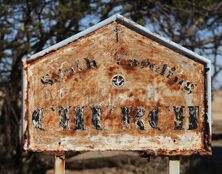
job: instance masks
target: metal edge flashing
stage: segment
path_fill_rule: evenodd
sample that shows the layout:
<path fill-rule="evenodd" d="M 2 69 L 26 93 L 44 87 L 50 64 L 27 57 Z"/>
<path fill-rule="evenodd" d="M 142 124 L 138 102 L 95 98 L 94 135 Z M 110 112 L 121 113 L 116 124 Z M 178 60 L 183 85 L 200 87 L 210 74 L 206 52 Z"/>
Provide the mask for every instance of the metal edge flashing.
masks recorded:
<path fill-rule="evenodd" d="M 211 110 L 211 96 L 212 98 L 211 94 L 212 96 L 211 91 L 211 62 L 209 59 L 209 62 L 207 64 L 207 68 L 209 69 L 206 75 L 207 75 L 207 83 L 206 81 L 207 85 L 207 91 L 206 89 L 207 95 L 206 93 L 207 97 L 206 95 L 207 98 L 208 110 L 207 109 L 208 121 L 209 125 L 210 135 L 212 135 L 212 117 L 211 113 L 212 115 Z"/>
<path fill-rule="evenodd" d="M 128 152 L 132 152 L 132 151 L 137 153 L 155 157 L 159 156 L 160 157 L 181 157 L 181 153 L 183 153 L 182 157 L 187 157 L 194 156 L 192 157 L 199 156 L 207 156 L 212 155 L 212 153 L 208 151 L 203 151 L 202 149 L 186 150 L 175 150 L 163 151 L 163 149 L 149 150 L 120 150 L 112 149 L 113 148 L 106 150 L 99 150 L 100 151 L 102 152 L 107 151 L 111 151 Z M 82 153 L 91 151 L 92 152 L 98 152 L 98 150 L 99 149 L 84 150 L 80 150 L 76 151 L 77 150 L 71 150 L 67 148 L 64 150 L 58 150 L 54 149 L 50 150 L 46 149 L 38 149 L 31 147 L 30 147 L 25 151 L 30 151 L 40 153 L 46 153 L 50 155 L 61 154 L 65 152 L 75 152 Z"/>
<path fill-rule="evenodd" d="M 211 104 L 211 61 L 209 61 L 205 66 L 205 101 L 205 114 L 203 123 L 203 130 L 204 136 L 203 134 L 204 142 L 204 147 L 205 151 L 209 153 L 209 155 L 212 155 L 212 121 Z"/>
<path fill-rule="evenodd" d="M 25 109 L 26 111 L 25 104 L 27 99 L 26 97 L 27 83 L 25 66 L 26 66 L 25 62 L 23 62 L 22 67 L 22 107 L 21 112 L 22 116 L 22 120 L 21 133 L 22 131 L 21 143 L 24 150 L 27 150 L 26 143 L 27 139 L 26 141 L 27 136 L 26 138 L 27 120 L 25 118 Z"/>
<path fill-rule="evenodd" d="M 211 76 L 211 61 L 209 61 L 207 65 L 209 69 L 209 71 L 207 73 L 207 100 L 208 108 L 207 113 L 208 111 L 207 116 L 208 120 L 209 132 L 208 142 L 210 146 L 211 156 L 212 154 L 212 113 L 211 102 L 212 98 L 211 89 L 212 82 L 211 79 L 212 81 Z"/>

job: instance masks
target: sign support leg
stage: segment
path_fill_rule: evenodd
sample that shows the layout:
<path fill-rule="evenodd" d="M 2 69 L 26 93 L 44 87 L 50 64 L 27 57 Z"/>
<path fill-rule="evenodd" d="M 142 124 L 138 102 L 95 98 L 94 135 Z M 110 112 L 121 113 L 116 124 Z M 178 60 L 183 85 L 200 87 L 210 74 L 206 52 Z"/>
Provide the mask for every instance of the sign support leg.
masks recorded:
<path fill-rule="evenodd" d="M 169 174 L 180 174 L 180 162 L 179 158 L 169 158 Z"/>
<path fill-rule="evenodd" d="M 61 155 L 55 156 L 54 163 L 54 174 L 65 174 L 65 154 Z"/>

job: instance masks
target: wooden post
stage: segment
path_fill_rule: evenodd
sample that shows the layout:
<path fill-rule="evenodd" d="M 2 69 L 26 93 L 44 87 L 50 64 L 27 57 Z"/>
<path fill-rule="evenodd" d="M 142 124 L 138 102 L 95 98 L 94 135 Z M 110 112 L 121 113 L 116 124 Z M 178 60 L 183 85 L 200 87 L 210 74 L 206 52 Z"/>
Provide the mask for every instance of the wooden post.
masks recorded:
<path fill-rule="evenodd" d="M 54 165 L 54 174 L 65 174 L 65 155 L 61 155 L 59 156 L 55 156 Z"/>
<path fill-rule="evenodd" d="M 169 158 L 169 174 L 179 174 L 180 172 L 180 162 L 179 158 Z"/>

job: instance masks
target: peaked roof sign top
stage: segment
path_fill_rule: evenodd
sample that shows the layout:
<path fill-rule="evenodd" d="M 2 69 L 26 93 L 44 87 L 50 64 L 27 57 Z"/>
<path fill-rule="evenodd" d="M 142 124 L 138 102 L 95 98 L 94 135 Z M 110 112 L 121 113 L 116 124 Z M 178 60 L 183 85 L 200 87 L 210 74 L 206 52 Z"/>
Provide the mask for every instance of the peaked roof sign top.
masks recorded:
<path fill-rule="evenodd" d="M 201 56 L 190 50 L 182 46 L 159 35 L 149 31 L 148 29 L 130 20 L 119 14 L 116 14 L 100 22 L 89 28 L 70 37 L 52 46 L 48 47 L 48 48 L 37 53 L 29 57 L 24 58 L 23 61 L 36 59 L 37 58 L 43 56 L 48 53 L 59 48 L 64 46 L 82 37 L 83 37 L 104 26 L 115 21 L 122 24 L 131 29 L 160 43 L 180 53 L 190 57 L 198 60 L 201 62 L 208 63 L 206 64 L 210 63 L 210 60 L 205 58 L 206 57 Z"/>

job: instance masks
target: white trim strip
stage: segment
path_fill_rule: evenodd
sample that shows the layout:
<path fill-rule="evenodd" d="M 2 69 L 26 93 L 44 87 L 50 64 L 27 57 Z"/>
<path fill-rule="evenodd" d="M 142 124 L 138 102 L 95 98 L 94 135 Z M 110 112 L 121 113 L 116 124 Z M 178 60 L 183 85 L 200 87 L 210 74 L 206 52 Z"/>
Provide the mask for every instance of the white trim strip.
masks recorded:
<path fill-rule="evenodd" d="M 209 71 L 207 73 L 207 78 L 206 76 L 207 80 L 207 85 L 206 83 L 207 87 L 207 92 L 206 90 L 207 94 L 206 93 L 207 97 L 206 95 L 207 99 L 208 109 L 207 111 L 208 111 L 207 115 L 209 126 L 210 131 L 210 135 L 212 135 L 212 122 L 211 107 L 211 63 L 210 61 L 207 65 L 207 68 L 209 68 Z"/>

